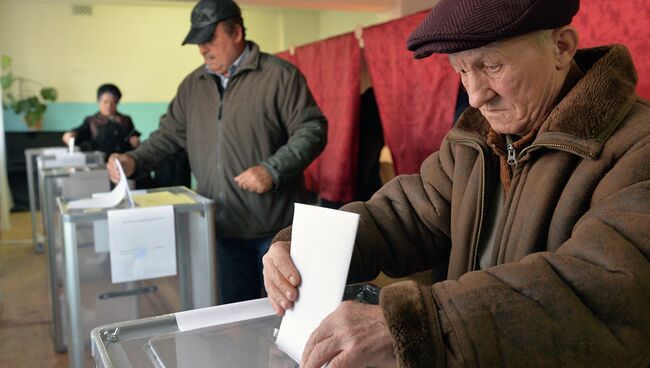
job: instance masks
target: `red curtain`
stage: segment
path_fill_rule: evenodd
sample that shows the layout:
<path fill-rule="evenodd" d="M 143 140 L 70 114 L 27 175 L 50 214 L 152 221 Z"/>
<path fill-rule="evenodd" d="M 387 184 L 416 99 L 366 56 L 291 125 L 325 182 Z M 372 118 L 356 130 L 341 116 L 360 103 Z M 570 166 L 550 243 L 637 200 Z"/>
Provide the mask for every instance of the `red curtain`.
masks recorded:
<path fill-rule="evenodd" d="M 295 56 L 288 51 L 282 51 L 284 52 L 277 53 L 276 56 L 297 66 L 297 62 Z"/>
<path fill-rule="evenodd" d="M 616 43 L 623 44 L 629 48 L 638 73 L 639 81 L 637 88 L 637 93 L 644 98 L 650 98 L 650 0 L 620 0 L 614 1 L 588 0 L 581 2 L 579 11 L 573 22 L 580 35 L 579 47 L 583 48 Z"/>
<path fill-rule="evenodd" d="M 348 202 L 353 200 L 356 178 L 358 147 L 358 129 L 360 98 L 361 53 L 357 40 L 352 33 L 339 36 L 296 48 L 294 56 L 285 51 L 278 56 L 295 64 L 304 75 L 318 105 L 328 120 L 328 142 L 324 151 L 305 171 L 307 189 L 316 192 L 324 199 L 334 202 Z"/>
<path fill-rule="evenodd" d="M 433 152 L 438 150 L 443 138 L 453 125 L 453 119 L 460 79 L 450 66 L 446 55 L 434 55 L 422 60 L 415 60 L 406 47 L 407 37 L 419 24 L 429 11 L 425 11 L 393 21 L 364 29 L 363 36 L 365 43 L 365 56 L 371 76 L 382 121 L 385 140 L 392 153 L 396 174 L 417 173 L 423 160 Z"/>

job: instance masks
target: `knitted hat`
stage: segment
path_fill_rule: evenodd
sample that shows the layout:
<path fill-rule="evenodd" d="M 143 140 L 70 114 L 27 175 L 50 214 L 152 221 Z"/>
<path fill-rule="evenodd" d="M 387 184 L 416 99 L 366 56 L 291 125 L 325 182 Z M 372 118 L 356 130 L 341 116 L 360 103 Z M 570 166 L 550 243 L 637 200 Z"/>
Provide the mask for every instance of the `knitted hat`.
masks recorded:
<path fill-rule="evenodd" d="M 496 41 L 543 29 L 551 29 L 570 24 L 579 7 L 579 0 L 440 0 L 423 21 L 410 35 L 407 42 L 408 49 L 414 52 L 414 57 L 419 59 L 427 57 L 434 53 L 449 54 L 480 47 Z"/>

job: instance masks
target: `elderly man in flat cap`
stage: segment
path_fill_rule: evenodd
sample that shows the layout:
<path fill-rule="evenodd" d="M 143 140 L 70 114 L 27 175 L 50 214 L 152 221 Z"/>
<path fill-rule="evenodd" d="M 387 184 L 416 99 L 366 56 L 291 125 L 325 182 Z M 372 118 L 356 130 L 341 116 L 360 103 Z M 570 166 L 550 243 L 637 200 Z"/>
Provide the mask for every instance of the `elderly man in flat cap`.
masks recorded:
<path fill-rule="evenodd" d="M 419 175 L 400 176 L 387 184 L 370 201 L 351 203 L 342 209 L 362 215 L 348 279 L 369 281 L 381 271 L 397 277 L 432 269 L 447 276 L 428 286 L 404 281 L 382 289 L 380 307 L 344 302 L 312 334 L 302 356 L 304 367 L 361 367 L 390 363 L 405 367 L 647 367 L 650 360 L 650 105 L 635 94 L 636 74 L 628 49 L 619 45 L 578 50 L 578 33 L 570 24 L 579 7 L 579 0 L 441 0 L 407 41 L 417 59 L 444 52 L 468 91 L 471 107 L 464 112 L 438 151 L 424 161 Z M 281 315 L 297 299 L 300 276 L 289 259 L 290 231 L 282 230 L 264 259 L 265 285 L 274 308 Z"/>
<path fill-rule="evenodd" d="M 275 234 L 291 222 L 294 201 L 299 198 L 302 171 L 323 149 L 327 139 L 326 120 L 315 102 L 303 76 L 294 66 L 274 56 L 262 52 L 255 43 L 247 40 L 240 7 L 232 0 L 200 0 L 193 9 L 191 16 L 191 28 L 182 44 L 196 44 L 204 62 L 182 81 L 166 115 L 161 119 L 160 128 L 135 150 L 125 154 L 113 156 L 119 159 L 126 175 L 139 175 L 168 164 L 171 160 L 186 151 L 200 193 L 216 202 L 217 267 L 218 301 L 222 304 L 258 298 L 263 292 L 261 259 L 268 249 Z M 108 166 L 112 181 L 117 181 L 120 175 L 112 158 Z"/>

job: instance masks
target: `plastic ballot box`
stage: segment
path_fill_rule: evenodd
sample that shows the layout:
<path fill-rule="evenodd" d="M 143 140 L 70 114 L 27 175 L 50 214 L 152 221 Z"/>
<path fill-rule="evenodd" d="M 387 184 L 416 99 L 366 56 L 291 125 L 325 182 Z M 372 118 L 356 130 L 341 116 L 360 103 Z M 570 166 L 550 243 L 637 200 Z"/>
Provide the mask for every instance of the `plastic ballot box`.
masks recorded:
<path fill-rule="evenodd" d="M 140 367 L 173 368 L 207 367 L 224 368 L 236 367 L 259 368 L 266 367 L 275 368 L 298 367 L 297 363 L 275 345 L 275 333 L 280 324 L 282 318 L 275 315 L 267 299 L 255 300 L 131 321 L 116 323 L 95 328 L 91 333 L 92 347 L 92 355 L 98 368 L 118 367 Z M 344 295 L 344 300 L 354 300 L 370 304 L 378 304 L 379 289 L 372 284 L 347 285 Z"/>
<path fill-rule="evenodd" d="M 105 324 L 216 305 L 214 202 L 184 187 L 171 187 L 131 192 L 134 208 L 123 201 L 115 207 L 102 209 L 71 209 L 73 202 L 71 198 L 59 197 L 58 206 L 61 217 L 64 241 L 63 254 L 63 278 L 66 336 L 70 362 L 72 367 L 83 367 L 90 359 L 90 333 L 93 328 Z"/>
<path fill-rule="evenodd" d="M 37 219 L 38 213 L 40 209 L 39 196 L 39 191 L 37 159 L 42 157 L 49 161 L 46 168 L 51 168 L 65 166 L 81 166 L 87 164 L 98 164 L 104 162 L 104 154 L 101 152 L 92 152 L 82 153 L 78 152 L 78 147 L 75 147 L 76 151 L 72 154 L 69 153 L 69 149 L 65 147 L 44 147 L 40 148 L 31 148 L 24 151 L 25 157 L 30 211 L 32 224 L 32 236 L 35 252 L 43 252 L 44 248 L 42 226 L 42 222 Z"/>
<path fill-rule="evenodd" d="M 93 193 L 105 192 L 110 190 L 110 182 L 105 164 L 89 164 L 77 167 L 70 166 L 40 169 L 39 174 L 41 213 L 45 231 L 47 263 L 47 275 L 50 292 L 50 298 L 52 315 L 51 332 L 56 352 L 62 352 L 66 350 L 63 322 L 62 273 L 63 238 L 62 236 L 60 216 L 57 206 L 57 197 L 63 196 L 68 197 L 80 197 L 89 196 Z M 43 162 L 44 157 L 38 157 L 39 168 Z"/>

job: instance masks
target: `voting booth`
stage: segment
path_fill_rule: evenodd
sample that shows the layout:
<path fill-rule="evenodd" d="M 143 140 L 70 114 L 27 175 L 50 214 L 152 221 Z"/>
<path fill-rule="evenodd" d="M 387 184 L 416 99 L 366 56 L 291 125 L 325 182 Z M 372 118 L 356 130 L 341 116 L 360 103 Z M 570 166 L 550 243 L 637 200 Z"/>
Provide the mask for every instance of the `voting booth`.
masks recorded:
<path fill-rule="evenodd" d="M 70 362 L 72 367 L 83 367 L 90 358 L 90 333 L 93 328 L 106 324 L 216 305 L 215 274 L 214 266 L 215 252 L 214 202 L 183 187 L 160 188 L 142 191 L 127 192 L 127 196 L 116 205 L 109 208 L 92 208 L 95 204 L 101 207 L 120 187 L 120 183 L 113 192 L 80 200 L 73 198 L 59 197 L 58 202 L 64 241 L 63 252 L 64 324 Z"/>
<path fill-rule="evenodd" d="M 100 152 L 78 153 L 78 147 L 75 147 L 74 155 L 70 155 L 70 150 L 66 147 L 44 147 L 28 149 L 24 151 L 26 164 L 29 204 L 31 216 L 32 228 L 32 236 L 35 252 L 44 252 L 44 244 L 42 222 L 37 219 L 37 213 L 40 209 L 37 161 L 38 157 L 43 157 L 47 162 L 46 167 L 51 168 L 69 165 L 76 166 L 81 166 L 87 164 L 98 164 L 104 162 L 104 154 Z"/>
<path fill-rule="evenodd" d="M 110 181 L 104 163 L 86 164 L 79 166 L 70 166 L 47 168 L 47 156 L 37 158 L 40 191 L 41 214 L 45 231 L 47 263 L 47 275 L 50 294 L 52 316 L 51 329 L 55 350 L 60 353 L 66 350 L 64 338 L 62 285 L 63 253 L 63 240 L 60 217 L 57 206 L 57 197 L 62 196 L 68 197 L 89 196 L 93 193 L 105 192 L 110 190 Z M 87 157 L 103 158 L 103 155 L 91 155 Z"/>
<path fill-rule="evenodd" d="M 276 332 L 281 323 L 281 317 L 276 316 L 267 299 L 260 299 L 156 317 L 111 324 L 96 328 L 91 332 L 92 354 L 98 368 L 120 367 L 150 367 L 179 368 L 210 367 L 221 368 L 240 367 L 257 368 L 268 367 L 275 368 L 298 367 L 297 363 L 278 347 L 275 341 Z M 345 287 L 344 300 L 355 300 L 363 303 L 378 304 L 379 298 L 379 289 L 373 285 L 362 284 Z"/>

